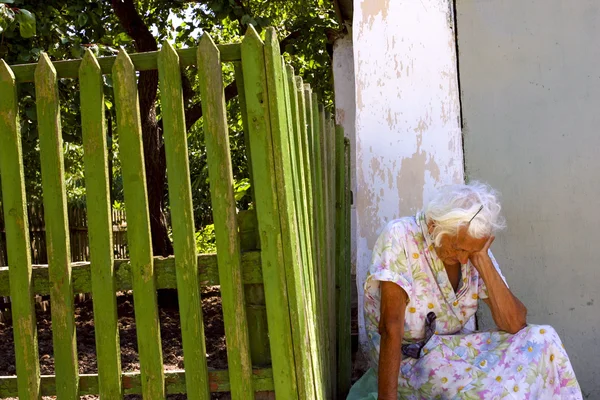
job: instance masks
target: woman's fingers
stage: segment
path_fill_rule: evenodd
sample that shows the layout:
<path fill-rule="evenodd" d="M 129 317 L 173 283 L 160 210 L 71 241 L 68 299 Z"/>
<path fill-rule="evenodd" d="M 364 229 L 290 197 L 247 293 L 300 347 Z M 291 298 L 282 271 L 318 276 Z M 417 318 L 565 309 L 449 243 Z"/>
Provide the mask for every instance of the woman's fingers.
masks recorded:
<path fill-rule="evenodd" d="M 495 236 L 493 235 L 491 235 L 487 242 L 482 250 L 484 250 L 487 254 L 487 250 L 491 247 L 491 245 L 494 241 L 495 240 Z"/>

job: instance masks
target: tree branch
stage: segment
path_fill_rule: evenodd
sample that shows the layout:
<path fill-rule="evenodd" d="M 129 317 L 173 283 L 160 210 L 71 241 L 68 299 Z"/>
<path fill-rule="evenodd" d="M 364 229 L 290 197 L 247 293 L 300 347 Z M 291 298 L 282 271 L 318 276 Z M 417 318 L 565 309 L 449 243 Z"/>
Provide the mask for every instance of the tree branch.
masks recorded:
<path fill-rule="evenodd" d="M 132 0 L 112 0 L 112 7 L 121 25 L 125 31 L 134 41 L 134 45 L 137 52 L 156 51 L 158 48 L 156 40 L 138 13 Z M 140 113 L 143 118 L 149 115 L 154 108 L 157 94 L 158 84 L 158 72 L 154 70 L 152 71 L 141 71 L 139 77 L 138 84 L 140 107 Z M 151 121 L 142 121 L 142 123 L 147 122 Z"/>
<path fill-rule="evenodd" d="M 203 115 L 201 102 L 199 102 L 194 104 L 185 111 L 186 130 L 189 130 L 193 124 L 197 122 Z M 285 46 L 301 36 L 301 29 L 296 31 L 292 32 L 280 42 L 280 51 L 283 55 L 285 51 Z M 225 100 L 228 101 L 238 95 L 238 88 L 235 80 L 224 89 L 225 95 Z M 184 99 L 191 98 L 190 92 L 186 90 L 186 85 L 189 89 L 187 78 L 183 81 L 184 91 Z M 185 96 L 187 91 L 189 97 Z"/>
<path fill-rule="evenodd" d="M 201 102 L 198 102 L 185 111 L 185 116 L 186 126 L 186 130 L 189 130 L 193 124 L 201 118 L 203 114 Z M 237 85 L 235 80 L 224 89 L 225 96 L 225 100 L 228 101 L 238 95 L 238 90 Z"/>

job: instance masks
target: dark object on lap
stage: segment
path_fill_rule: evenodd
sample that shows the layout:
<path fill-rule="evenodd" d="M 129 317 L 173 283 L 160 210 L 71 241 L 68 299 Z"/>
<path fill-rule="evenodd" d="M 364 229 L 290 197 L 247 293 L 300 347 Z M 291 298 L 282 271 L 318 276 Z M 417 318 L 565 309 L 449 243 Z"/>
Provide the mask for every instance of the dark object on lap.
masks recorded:
<path fill-rule="evenodd" d="M 425 336 L 424 340 L 415 343 L 405 344 L 402 345 L 402 353 L 404 357 L 408 357 L 418 359 L 421 357 L 421 351 L 432 337 L 436 329 L 436 316 L 434 312 L 429 312 L 427 315 L 425 325 Z"/>

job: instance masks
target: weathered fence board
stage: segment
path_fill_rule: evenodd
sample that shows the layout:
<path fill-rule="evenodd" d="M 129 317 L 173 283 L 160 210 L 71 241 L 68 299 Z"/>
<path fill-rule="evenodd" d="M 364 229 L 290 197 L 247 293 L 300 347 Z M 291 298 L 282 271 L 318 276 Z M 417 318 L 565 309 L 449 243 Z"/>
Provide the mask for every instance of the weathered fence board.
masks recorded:
<path fill-rule="evenodd" d="M 247 399 L 252 397 L 254 392 L 251 379 L 252 365 L 250 354 L 248 328 L 246 324 L 246 313 L 244 291 L 241 277 L 240 246 L 236 215 L 236 205 L 233 189 L 233 180 L 223 82 L 220 55 L 217 47 L 208 35 L 204 33 L 198 48 L 198 61 L 201 96 L 205 103 L 205 138 L 207 150 L 211 196 L 217 248 L 217 256 L 222 267 L 219 270 L 227 344 L 228 366 L 233 385 L 231 390 L 233 399 Z"/>
<path fill-rule="evenodd" d="M 0 243 L 8 239 L 8 266 L 0 266 L 0 298 L 12 296 L 18 377 L 0 377 L 0 398 L 11 396 L 37 400 L 42 394 L 71 400 L 87 394 L 100 394 L 101 398 L 119 399 L 128 394 L 142 394 L 144 399 L 159 400 L 172 393 L 187 393 L 188 399 L 210 399 L 210 392 L 228 391 L 234 399 L 263 398 L 259 392 L 274 391 L 277 399 L 333 399 L 344 396 L 349 386 L 350 325 L 349 210 L 349 145 L 311 88 L 283 60 L 274 29 L 267 29 L 264 43 L 251 26 L 241 44 L 217 45 L 205 34 L 196 48 L 177 50 L 166 41 L 160 51 L 129 55 L 122 49 L 117 57 L 96 58 L 87 50 L 84 59 L 52 62 L 44 54 L 38 64 L 10 66 L 0 62 L 0 169 L 4 194 L 0 225 Z M 137 72 L 158 69 L 169 195 L 170 220 L 175 256 L 154 258 L 152 252 L 141 123 L 137 89 Z M 197 254 L 196 248 L 181 71 L 191 65 L 197 66 L 217 254 Z M 57 79 L 79 78 L 86 187 L 86 206 L 67 205 L 66 200 Z M 16 83 L 35 80 L 42 166 L 44 205 L 26 204 L 17 116 Z M 250 175 L 251 210 L 237 211 L 229 143 L 222 62 L 233 61 Z M 178 289 L 185 371 L 164 371 L 156 297 L 158 289 Z M 207 285 L 220 285 L 229 370 L 208 372 L 200 290 Z M 109 190 L 110 183 L 102 74 L 112 74 L 126 210 L 111 208 Z M 93 293 L 98 375 L 78 375 L 73 297 Z M 121 372 L 116 294 L 133 289 L 140 372 Z M 33 297 L 51 294 L 56 376 L 40 376 Z"/>
<path fill-rule="evenodd" d="M 165 399 L 163 364 L 158 315 L 148 206 L 139 105 L 135 69 L 127 53 L 122 48 L 113 67 L 113 77 L 119 134 L 120 147 L 126 149 L 128 153 L 120 155 L 123 172 L 123 182 L 128 223 L 128 236 L 130 260 L 132 266 L 134 305 L 137 330 L 144 333 L 137 336 L 143 394 L 146 399 Z"/>
<path fill-rule="evenodd" d="M 89 213 L 89 240 L 90 254 L 94 262 L 91 271 L 97 359 L 99 375 L 99 393 L 104 398 L 118 399 L 122 397 L 119 331 L 117 320 L 117 313 L 112 229 L 113 225 L 110 203 L 108 160 L 108 153 L 106 145 L 106 138 L 103 83 L 100 67 L 91 51 L 87 50 L 80 67 L 79 78 L 81 93 L 81 110 L 86 186 L 87 209 Z"/>
<path fill-rule="evenodd" d="M 18 103 L 15 78 L 10 68 L 4 61 L 0 60 L 0 174 L 2 178 L 3 207 L 7 216 L 6 223 L 6 241 L 8 250 L 7 259 L 13 266 L 8 277 L 4 277 L 0 282 L 10 282 L 13 289 L 10 293 L 12 300 L 12 313 L 14 320 L 14 336 L 18 391 L 18 396 L 22 399 L 37 400 L 40 396 L 38 346 L 36 320 L 33 299 L 32 271 L 25 192 L 24 172 L 18 116 Z M 3 296 L 8 295 L 8 290 Z"/>
<path fill-rule="evenodd" d="M 187 142 L 179 56 L 171 44 L 165 41 L 158 57 L 158 63 L 166 156 L 176 269 L 177 285 L 181 319 L 180 318 L 186 373 L 186 379 L 188 398 L 196 400 L 210 399 L 210 395 L 200 291 L 196 264 L 197 260 L 190 175 L 188 161 Z"/>
<path fill-rule="evenodd" d="M 255 193 L 260 194 L 255 200 L 259 227 L 263 266 L 263 273 L 271 354 L 274 373 L 274 383 L 277 396 L 286 399 L 294 399 L 298 397 L 297 392 L 296 370 L 294 361 L 293 346 L 285 270 L 281 268 L 283 261 L 281 227 L 279 218 L 274 168 L 272 140 L 265 66 L 264 44 L 252 26 L 246 33 L 242 43 L 242 60 L 249 126 L 250 150 L 253 164 Z"/>
<path fill-rule="evenodd" d="M 78 368 L 73 307 L 73 296 L 71 276 L 71 264 L 64 171 L 63 149 L 57 76 L 52 63 L 46 54 L 42 54 L 35 71 L 36 98 L 42 174 L 42 181 L 46 226 L 46 237 L 48 245 L 48 267 L 50 283 L 50 289 L 53 342 L 55 362 L 57 395 L 64 399 L 76 399 L 78 395 Z"/>

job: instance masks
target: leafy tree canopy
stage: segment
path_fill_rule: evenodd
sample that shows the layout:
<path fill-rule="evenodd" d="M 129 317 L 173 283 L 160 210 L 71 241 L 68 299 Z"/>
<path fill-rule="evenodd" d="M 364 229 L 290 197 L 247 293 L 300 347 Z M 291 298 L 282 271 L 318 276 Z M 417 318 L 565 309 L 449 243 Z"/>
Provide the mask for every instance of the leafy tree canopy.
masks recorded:
<path fill-rule="evenodd" d="M 103 1 L 81 0 L 0 0 L 0 57 L 11 64 L 36 62 L 43 50 L 54 60 L 81 58 L 87 47 L 100 56 L 115 55 L 121 46 L 129 52 L 157 50 L 164 40 L 171 40 L 177 48 L 194 46 L 202 33 L 208 32 L 217 43 L 239 42 L 250 23 L 260 32 L 266 26 L 275 26 L 280 38 L 282 51 L 297 73 L 309 83 L 328 107 L 332 107 L 331 46 L 327 39 L 339 27 L 330 0 L 121 0 Z M 168 202 L 157 77 L 156 71 L 144 71 L 139 74 L 139 88 L 143 130 L 154 252 L 166 255 L 172 251 L 168 237 Z M 202 110 L 194 69 L 189 68 L 182 73 L 188 130 L 191 176 L 197 227 L 202 229 L 211 223 L 211 216 L 203 132 L 201 122 Z M 79 106 L 78 83 L 73 79 L 61 79 L 59 83 L 63 136 L 65 143 L 65 163 L 68 194 L 71 203 L 85 203 L 84 175 Z M 26 165 L 27 194 L 31 202 L 42 198 L 36 122 L 35 93 L 33 85 L 25 83 L 19 86 L 23 148 Z M 240 207 L 248 207 L 248 169 L 246 165 L 244 135 L 232 65 L 224 65 L 224 69 L 236 188 Z M 111 190 L 114 202 L 124 201 L 121 186 L 118 142 L 113 106 L 111 77 L 105 75 L 106 112 L 112 175 Z"/>

